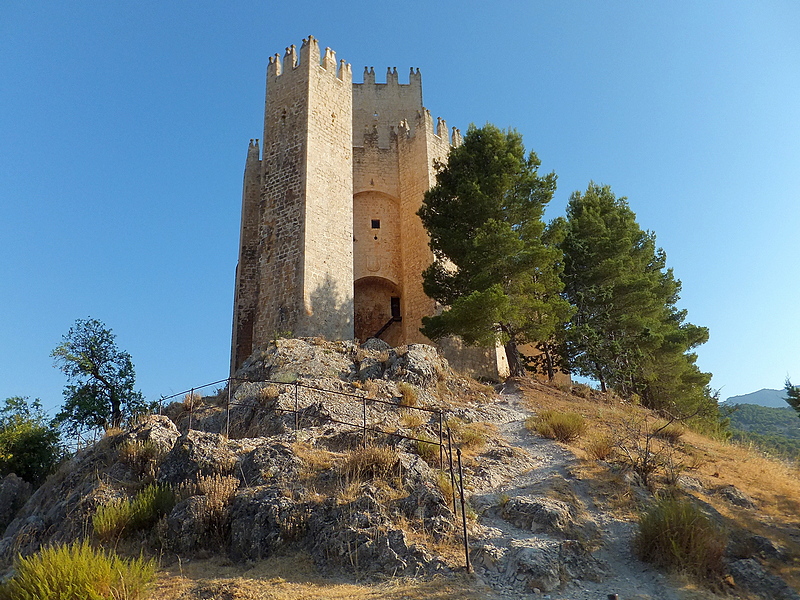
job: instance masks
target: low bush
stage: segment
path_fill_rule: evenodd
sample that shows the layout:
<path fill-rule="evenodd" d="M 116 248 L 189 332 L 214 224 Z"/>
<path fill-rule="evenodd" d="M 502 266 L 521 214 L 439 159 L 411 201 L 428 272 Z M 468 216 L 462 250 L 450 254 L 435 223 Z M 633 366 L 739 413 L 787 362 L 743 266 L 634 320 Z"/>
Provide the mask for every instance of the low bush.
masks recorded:
<path fill-rule="evenodd" d="M 99 539 L 103 541 L 109 541 L 153 526 L 159 518 L 171 510 L 175 502 L 175 496 L 171 488 L 161 485 L 148 485 L 132 499 L 118 500 L 98 508 L 93 517 L 92 521 L 94 530 Z"/>
<path fill-rule="evenodd" d="M 699 581 L 714 583 L 720 580 L 724 571 L 723 557 L 726 544 L 725 536 L 695 504 L 689 501 L 668 497 L 663 497 L 656 500 L 654 504 L 640 516 L 639 529 L 634 541 L 635 551 L 641 559 L 666 569 L 686 572 Z"/>
<path fill-rule="evenodd" d="M 156 561 L 141 558 L 129 560 L 123 559 L 110 552 L 92 548 L 86 539 L 72 544 L 46 548 L 31 556 L 16 560 L 13 577 L 0 586 L 0 600 L 137 600 L 146 598 L 149 586 L 155 577 Z"/>
<path fill-rule="evenodd" d="M 526 422 L 526 427 L 530 430 L 535 432 L 545 437 L 563 442 L 568 442 L 573 441 L 582 435 L 585 431 L 587 427 L 586 423 L 583 417 L 576 413 L 563 413 L 556 411 L 548 410 L 535 417 L 530 417 Z"/>

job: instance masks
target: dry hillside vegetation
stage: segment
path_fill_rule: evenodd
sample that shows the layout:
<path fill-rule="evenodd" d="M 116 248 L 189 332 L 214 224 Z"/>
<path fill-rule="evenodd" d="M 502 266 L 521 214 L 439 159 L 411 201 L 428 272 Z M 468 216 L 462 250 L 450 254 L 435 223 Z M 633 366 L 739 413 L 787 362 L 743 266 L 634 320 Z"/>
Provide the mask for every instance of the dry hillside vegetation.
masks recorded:
<path fill-rule="evenodd" d="M 641 478 L 635 471 L 649 458 L 649 493 L 674 493 L 695 499 L 714 519 L 729 539 L 729 551 L 741 557 L 760 556 L 771 571 L 780 575 L 795 589 L 800 589 L 800 470 L 796 464 L 768 457 L 759 451 L 699 434 L 677 422 L 657 432 L 667 421 L 649 411 L 614 396 L 577 385 L 568 392 L 528 381 L 520 385 L 527 405 L 539 415 L 547 411 L 580 414 L 588 424 L 586 432 L 567 446 L 582 460 L 576 474 L 591 485 L 595 501 L 602 504 L 605 510 L 623 517 L 634 518 L 652 499 L 641 484 Z M 753 534 L 767 539 L 783 551 L 777 557 L 752 544 Z"/>
<path fill-rule="evenodd" d="M 131 558 L 143 551 L 161 562 L 152 597 L 167 600 L 294 598 L 410 599 L 551 597 L 566 600 L 593 600 L 611 593 L 654 600 L 795 598 L 771 592 L 748 591 L 747 573 L 736 572 L 735 564 L 757 570 L 755 579 L 778 575 L 795 588 L 800 585 L 799 489 L 797 468 L 694 432 L 685 424 L 670 421 L 621 398 L 579 385 L 554 387 L 529 379 L 509 381 L 498 390 L 457 375 L 426 346 L 391 349 L 317 340 L 278 340 L 274 346 L 248 361 L 245 375 L 255 380 L 232 388 L 230 412 L 226 411 L 228 392 L 179 402 L 125 430 L 114 430 L 95 446 L 79 453 L 27 501 L 0 539 L 0 556 L 9 568 L 18 554 L 33 555 L 43 546 L 85 539 Z M 671 573 L 638 560 L 634 549 L 648 546 L 635 536 L 639 517 L 660 499 L 688 520 L 698 514 L 723 535 L 717 564 Z M 458 493 L 438 447 L 438 413 L 422 411 L 444 409 L 443 424 L 462 453 L 466 482 L 466 511 L 474 575 L 465 574 Z M 361 423 L 365 406 L 369 432 L 334 421 Z"/>

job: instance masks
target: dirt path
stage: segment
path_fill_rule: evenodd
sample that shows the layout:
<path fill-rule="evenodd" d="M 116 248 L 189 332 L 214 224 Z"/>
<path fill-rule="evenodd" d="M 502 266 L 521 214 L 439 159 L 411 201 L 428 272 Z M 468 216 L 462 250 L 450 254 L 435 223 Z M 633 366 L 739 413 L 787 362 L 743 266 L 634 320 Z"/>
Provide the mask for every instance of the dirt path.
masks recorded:
<path fill-rule="evenodd" d="M 495 454 L 512 454 L 512 460 L 491 460 L 492 451 L 486 458 L 479 458 L 474 472 L 471 502 L 479 515 L 476 535 L 472 541 L 474 567 L 477 575 L 503 598 L 551 598 L 555 600 L 603 600 L 617 593 L 620 600 L 679 600 L 679 594 L 668 585 L 666 577 L 634 557 L 631 552 L 635 524 L 617 519 L 596 507 L 587 484 L 573 476 L 570 467 L 578 463 L 574 454 L 557 443 L 531 434 L 525 429 L 524 421 L 533 413 L 523 405 L 519 391 L 503 392 L 500 403 L 485 406 L 480 417 L 497 425 L 499 436 L 504 438 Z M 579 535 L 563 535 L 547 526 L 547 520 L 566 506 L 572 506 L 573 528 Z M 514 508 L 540 510 L 536 506 L 544 506 L 544 526 L 515 517 Z M 588 543 L 592 551 L 586 554 L 576 542 L 565 541 L 565 537 L 593 538 Z M 553 496 L 553 489 L 572 496 L 572 501 L 562 505 L 547 498 Z M 567 580 L 559 590 L 559 579 Z"/>

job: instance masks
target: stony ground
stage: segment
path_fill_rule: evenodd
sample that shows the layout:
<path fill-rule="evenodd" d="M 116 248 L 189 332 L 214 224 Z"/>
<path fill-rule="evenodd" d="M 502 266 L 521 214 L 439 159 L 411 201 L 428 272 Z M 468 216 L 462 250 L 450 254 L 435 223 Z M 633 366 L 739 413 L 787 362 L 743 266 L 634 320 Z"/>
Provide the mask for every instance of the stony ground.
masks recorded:
<path fill-rule="evenodd" d="M 665 585 L 665 576 L 635 558 L 631 552 L 634 523 L 616 518 L 597 507 L 585 484 L 574 476 L 575 455 L 559 443 L 532 435 L 525 427 L 525 420 L 534 413 L 526 407 L 518 389 L 503 390 L 499 403 L 485 406 L 481 416 L 497 426 L 499 435 L 517 456 L 504 470 L 493 465 L 485 470 L 492 473 L 491 477 L 476 477 L 471 501 L 479 515 L 473 554 L 475 573 L 503 598 L 540 598 L 550 595 L 553 599 L 574 600 L 595 600 L 616 593 L 621 600 L 679 600 L 677 593 Z M 539 519 L 541 527 L 525 527 L 524 508 L 542 506 L 557 515 L 559 509 L 566 509 L 565 524 L 548 527 L 548 513 Z M 574 493 L 572 511 L 567 502 L 551 501 L 546 493 L 564 484 Z M 557 589 L 561 577 L 572 575 L 562 589 Z M 571 545 L 570 537 L 584 540 Z M 567 531 L 571 524 L 574 532 Z"/>

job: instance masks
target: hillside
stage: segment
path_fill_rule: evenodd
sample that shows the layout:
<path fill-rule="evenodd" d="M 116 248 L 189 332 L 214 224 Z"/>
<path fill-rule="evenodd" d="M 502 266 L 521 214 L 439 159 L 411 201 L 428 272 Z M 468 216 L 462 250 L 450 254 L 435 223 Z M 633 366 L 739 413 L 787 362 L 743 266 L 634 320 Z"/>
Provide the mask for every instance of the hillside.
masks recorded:
<path fill-rule="evenodd" d="M 641 407 L 581 385 L 553 387 L 528 379 L 511 381 L 495 389 L 456 375 L 428 346 L 391 348 L 373 341 L 364 346 L 309 340 L 283 340 L 247 361 L 236 385 L 209 397 L 188 396 L 125 431 L 113 431 L 94 446 L 79 453 L 25 502 L 0 539 L 0 554 L 8 568 L 18 553 L 29 554 L 44 545 L 84 537 L 134 556 L 143 548 L 160 558 L 159 576 L 151 597 L 166 600 L 289 598 L 540 598 L 546 594 L 564 600 L 594 600 L 615 593 L 622 599 L 800 598 L 790 587 L 800 584 L 800 538 L 797 519 L 800 491 L 796 470 L 737 447 L 665 423 Z M 697 505 L 726 536 L 719 576 L 699 584 L 682 573 L 667 573 L 639 560 L 633 550 L 637 515 L 666 490 Z M 97 516 L 104 508 L 136 496 L 154 482 L 172 491 L 175 503 L 155 525 L 104 536 Z M 465 573 L 459 494 L 438 447 L 439 412 L 463 458 L 469 554 L 475 573 Z M 535 433 L 549 414 L 579 413 L 587 427 L 566 444 Z M 8 503 L 9 477 L 0 493 Z"/>
<path fill-rule="evenodd" d="M 786 408 L 788 405 L 784 398 L 785 394 L 784 390 L 767 389 L 763 389 L 758 391 L 747 394 L 727 398 L 723 404 L 728 406 L 735 405 L 748 404 L 774 408 Z"/>
<path fill-rule="evenodd" d="M 779 456 L 784 456 L 794 459 L 800 458 L 800 419 L 797 412 L 792 407 L 774 408 L 749 404 L 740 404 L 735 406 L 735 410 L 731 411 L 726 407 L 721 408 L 724 414 L 730 419 L 730 426 L 736 440 L 746 443 L 752 443 L 761 449 Z"/>

